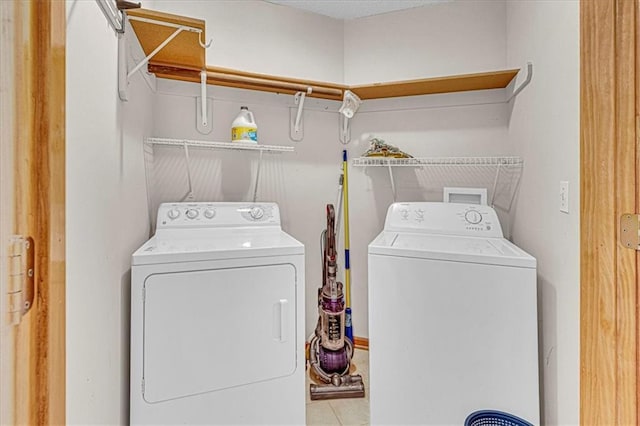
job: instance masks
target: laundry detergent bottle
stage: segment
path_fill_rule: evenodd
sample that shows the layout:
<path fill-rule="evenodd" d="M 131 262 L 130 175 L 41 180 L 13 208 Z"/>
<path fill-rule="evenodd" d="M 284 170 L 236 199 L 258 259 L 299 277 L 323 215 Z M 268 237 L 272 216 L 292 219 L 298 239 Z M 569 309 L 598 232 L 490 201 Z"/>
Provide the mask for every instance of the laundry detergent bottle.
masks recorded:
<path fill-rule="evenodd" d="M 257 131 L 258 129 L 253 114 L 246 106 L 242 106 L 239 113 L 232 123 L 232 142 L 242 142 L 257 143 Z"/>

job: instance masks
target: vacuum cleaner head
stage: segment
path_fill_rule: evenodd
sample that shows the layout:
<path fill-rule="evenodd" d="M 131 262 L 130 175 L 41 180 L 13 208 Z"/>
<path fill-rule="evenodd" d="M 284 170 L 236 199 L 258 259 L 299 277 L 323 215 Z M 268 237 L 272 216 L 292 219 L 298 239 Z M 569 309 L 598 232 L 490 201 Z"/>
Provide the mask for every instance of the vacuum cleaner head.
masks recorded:
<path fill-rule="evenodd" d="M 310 388 L 310 396 L 311 400 L 322 400 L 342 398 L 360 398 L 365 396 L 364 384 L 360 375 L 351 375 L 339 376 L 338 374 L 334 374 L 333 379 L 331 384 L 316 385 L 311 383 Z"/>
<path fill-rule="evenodd" d="M 329 366 L 323 366 L 320 361 L 329 353 L 320 344 L 321 339 L 317 334 L 311 341 L 309 353 L 309 358 L 311 370 L 318 380 L 324 382 L 324 384 L 310 384 L 310 396 L 311 400 L 322 400 L 344 398 L 360 398 L 365 396 L 364 384 L 361 376 L 348 374 L 351 363 L 350 363 L 353 353 L 353 345 L 349 339 L 344 339 L 345 344 L 342 351 L 334 351 L 336 356 L 340 354 L 338 358 L 330 358 L 333 362 L 331 366 L 337 368 L 338 364 L 345 365 L 345 369 L 341 372 L 328 373 Z"/>

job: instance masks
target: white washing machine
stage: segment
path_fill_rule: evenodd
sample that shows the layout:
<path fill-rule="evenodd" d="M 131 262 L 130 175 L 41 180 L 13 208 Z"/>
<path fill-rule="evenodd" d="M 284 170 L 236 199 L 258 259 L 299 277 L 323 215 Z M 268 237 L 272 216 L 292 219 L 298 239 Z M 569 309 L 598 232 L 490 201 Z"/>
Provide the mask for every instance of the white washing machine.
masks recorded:
<path fill-rule="evenodd" d="M 305 424 L 304 249 L 302 244 L 281 230 L 278 205 L 271 203 L 173 203 L 159 206 L 156 234 L 132 255 L 131 324 L 130 424 Z"/>
<path fill-rule="evenodd" d="M 536 260 L 504 238 L 496 212 L 490 206 L 459 204 L 418 202 L 392 204 L 388 210 L 384 230 L 368 247 L 371 423 L 379 424 L 463 425 L 467 416 L 477 410 L 500 410 L 516 415 L 534 424 L 539 424 L 538 350 L 537 323 Z"/>

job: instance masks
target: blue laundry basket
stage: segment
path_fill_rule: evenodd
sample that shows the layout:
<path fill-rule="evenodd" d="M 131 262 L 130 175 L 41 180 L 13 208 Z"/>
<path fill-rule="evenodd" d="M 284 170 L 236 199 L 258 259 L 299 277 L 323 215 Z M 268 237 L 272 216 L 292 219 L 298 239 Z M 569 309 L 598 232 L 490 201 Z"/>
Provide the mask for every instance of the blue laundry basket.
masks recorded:
<path fill-rule="evenodd" d="M 532 424 L 516 416 L 503 412 L 492 410 L 480 410 L 482 411 L 477 411 L 469 415 L 465 421 L 465 426 L 533 426 Z"/>

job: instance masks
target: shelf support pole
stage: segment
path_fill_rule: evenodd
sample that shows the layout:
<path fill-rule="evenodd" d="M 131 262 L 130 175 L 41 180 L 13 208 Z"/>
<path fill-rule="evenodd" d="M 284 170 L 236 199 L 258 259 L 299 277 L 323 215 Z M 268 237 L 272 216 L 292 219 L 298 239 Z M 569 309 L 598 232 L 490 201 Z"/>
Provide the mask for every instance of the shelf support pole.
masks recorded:
<path fill-rule="evenodd" d="M 391 185 L 393 198 L 393 202 L 396 202 L 396 196 L 397 198 L 395 183 L 393 173 L 393 169 L 390 161 L 387 160 L 387 166 Z"/>
<path fill-rule="evenodd" d="M 259 157 L 257 167 L 255 181 L 254 185 L 253 202 L 254 203 L 256 202 L 257 198 L 258 185 L 260 176 L 261 166 L 263 154 L 264 151 L 261 150 L 259 153 Z"/>
<path fill-rule="evenodd" d="M 188 148 L 188 143 L 185 141 L 183 145 L 184 147 L 185 161 L 187 174 L 188 186 L 188 191 L 185 195 L 181 201 L 189 200 L 193 200 L 195 198 L 192 185 L 192 178 L 191 173 L 190 160 Z"/>
<path fill-rule="evenodd" d="M 499 178 L 501 169 L 502 163 L 498 163 L 497 166 L 496 170 L 496 174 L 495 176 L 492 190 L 491 203 L 490 202 L 491 207 L 494 207 L 494 203 L 496 195 L 496 191 Z"/>

